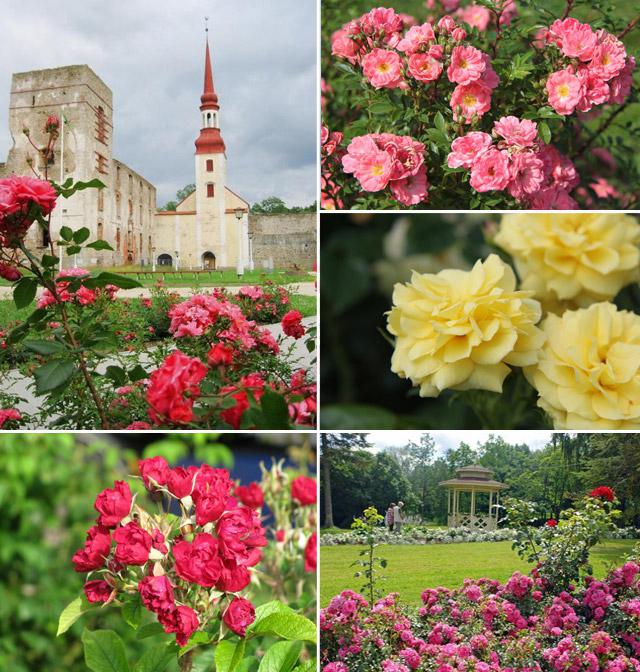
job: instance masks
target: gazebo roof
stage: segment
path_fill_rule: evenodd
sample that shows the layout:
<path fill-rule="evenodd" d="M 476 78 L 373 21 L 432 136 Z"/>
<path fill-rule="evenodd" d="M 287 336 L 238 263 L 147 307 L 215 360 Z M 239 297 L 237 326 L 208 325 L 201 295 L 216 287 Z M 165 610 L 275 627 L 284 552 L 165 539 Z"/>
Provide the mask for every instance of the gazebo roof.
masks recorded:
<path fill-rule="evenodd" d="M 475 464 L 463 467 L 456 470 L 457 477 L 441 482 L 440 485 L 446 487 L 459 487 L 472 486 L 498 490 L 506 488 L 509 486 L 493 479 L 493 471 L 481 465 Z"/>

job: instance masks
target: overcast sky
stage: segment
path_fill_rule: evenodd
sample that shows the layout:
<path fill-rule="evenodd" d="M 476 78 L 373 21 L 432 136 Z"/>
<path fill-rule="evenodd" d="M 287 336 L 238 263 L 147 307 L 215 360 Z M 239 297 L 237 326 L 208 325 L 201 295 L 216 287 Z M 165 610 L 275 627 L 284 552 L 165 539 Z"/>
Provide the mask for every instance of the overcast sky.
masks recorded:
<path fill-rule="evenodd" d="M 309 205 L 315 200 L 316 76 L 316 8 L 312 0 L 187 0 L 158 2 L 149 0 L 54 0 L 24 0 L 3 3 L 0 48 L 0 161 L 4 161 L 10 145 L 7 116 L 12 72 L 87 63 L 114 92 L 114 156 L 157 185 L 159 205 L 172 198 L 178 188 L 194 181 L 194 143 L 200 128 L 199 98 L 202 92 L 204 61 L 204 16 L 209 16 L 209 34 L 216 90 L 221 102 L 221 131 L 227 147 L 228 186 L 252 203 L 275 194 L 291 205 Z"/>
<path fill-rule="evenodd" d="M 528 431 L 496 431 L 474 430 L 461 430 L 457 431 L 428 432 L 434 439 L 438 452 L 441 456 L 449 449 L 457 449 L 462 441 L 474 448 L 480 443 L 484 443 L 492 434 L 503 438 L 507 443 L 528 445 L 532 450 L 538 450 L 542 448 L 549 442 L 552 433 L 544 430 Z M 368 433 L 368 440 L 373 445 L 375 450 L 381 450 L 387 447 L 406 445 L 410 439 L 417 443 L 424 432 L 418 431 L 378 431 Z"/>

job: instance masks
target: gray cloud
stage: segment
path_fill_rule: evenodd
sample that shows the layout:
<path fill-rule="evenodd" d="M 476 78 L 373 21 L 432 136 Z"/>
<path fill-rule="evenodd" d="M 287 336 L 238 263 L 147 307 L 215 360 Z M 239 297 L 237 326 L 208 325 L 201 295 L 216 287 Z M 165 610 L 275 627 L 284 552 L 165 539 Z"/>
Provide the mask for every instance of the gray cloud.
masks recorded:
<path fill-rule="evenodd" d="M 114 93 L 114 155 L 157 185 L 159 204 L 171 198 L 177 189 L 194 180 L 194 142 L 199 130 L 199 97 L 202 91 L 204 58 L 203 16 L 209 16 L 214 79 L 221 106 L 221 129 L 228 151 L 228 185 L 251 202 L 276 194 L 292 205 L 307 205 L 316 198 L 316 3 L 296 0 L 184 0 L 180 1 L 120 0 L 108 4 L 100 0 L 59 0 L 53 4 L 36 0 L 22 0 L 3 7 L 3 38 L 0 44 L 0 160 L 4 160 L 10 144 L 7 115 L 11 73 L 81 63 L 90 65 Z"/>

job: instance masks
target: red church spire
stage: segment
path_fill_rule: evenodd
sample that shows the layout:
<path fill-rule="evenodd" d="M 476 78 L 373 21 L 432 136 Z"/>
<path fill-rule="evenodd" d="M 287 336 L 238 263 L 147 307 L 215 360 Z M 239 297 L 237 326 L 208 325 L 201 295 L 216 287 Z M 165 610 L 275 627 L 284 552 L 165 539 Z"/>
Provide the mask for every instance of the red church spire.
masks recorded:
<path fill-rule="evenodd" d="M 219 108 L 218 97 L 214 90 L 213 77 L 208 39 L 208 28 L 207 33 L 205 56 L 204 84 L 200 107 L 202 119 L 200 135 L 195 142 L 196 150 L 196 154 L 203 154 L 224 153 L 226 148 L 219 129 Z"/>

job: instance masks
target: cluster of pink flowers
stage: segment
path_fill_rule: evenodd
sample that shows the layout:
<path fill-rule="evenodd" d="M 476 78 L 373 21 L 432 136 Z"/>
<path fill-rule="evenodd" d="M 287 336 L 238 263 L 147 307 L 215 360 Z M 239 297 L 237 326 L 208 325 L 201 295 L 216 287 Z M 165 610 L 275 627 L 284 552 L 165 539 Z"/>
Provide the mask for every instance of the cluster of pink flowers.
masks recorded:
<path fill-rule="evenodd" d="M 331 601 L 320 617 L 323 672 L 347 672 L 361 669 L 364 659 L 369 667 L 390 672 L 408 672 L 419 669 L 437 672 L 547 672 L 640 672 L 640 565 L 630 561 L 610 573 L 604 582 L 588 577 L 584 585 L 556 595 L 549 592 L 540 579 L 516 573 L 504 584 L 491 579 L 465 580 L 463 588 L 452 590 L 441 587 L 425 590 L 422 595 L 423 606 L 417 610 L 400 604 L 397 595 L 392 594 L 370 606 L 363 597 L 351 591 L 345 591 Z"/>
<path fill-rule="evenodd" d="M 15 421 L 20 421 L 22 418 L 21 414 L 15 409 L 10 408 L 8 409 L 0 409 L 0 429 L 2 429 L 5 423 Z"/>
<path fill-rule="evenodd" d="M 47 181 L 29 177 L 13 175 L 0 181 L 0 247 L 14 247 L 22 240 L 38 214 L 47 217 L 56 205 L 57 193 L 51 184 Z"/>
<path fill-rule="evenodd" d="M 324 209 L 342 209 L 343 203 L 339 195 L 340 189 L 333 178 L 333 172 L 337 170 L 341 165 L 342 158 L 346 152 L 341 146 L 344 137 L 343 133 L 335 131 L 331 133 L 325 124 L 321 124 L 321 207 Z"/>
<path fill-rule="evenodd" d="M 594 31 L 590 25 L 582 23 L 572 17 L 555 22 L 538 37 L 543 46 L 557 48 L 561 57 L 563 68 L 553 72 L 546 81 L 546 89 L 549 103 L 558 114 L 569 115 L 575 111 L 588 112 L 595 106 L 606 104 L 622 104 L 629 95 L 632 84 L 632 74 L 636 64 L 634 57 L 628 55 L 622 42 L 615 36 L 602 29 Z"/>
<path fill-rule="evenodd" d="M 37 302 L 37 308 L 44 308 L 57 303 L 69 303 L 73 302 L 83 306 L 95 303 L 99 296 L 105 296 L 112 300 L 119 289 L 113 285 L 108 285 L 104 288 L 90 289 L 81 284 L 79 288 L 75 290 L 69 290 L 73 279 L 88 279 L 91 275 L 88 270 L 81 268 L 70 268 L 68 269 L 62 269 L 56 279 L 56 297 L 49 289 L 45 289 Z"/>
<path fill-rule="evenodd" d="M 171 468 L 163 457 L 156 457 L 139 462 L 139 471 L 146 488 L 152 493 L 162 493 L 179 503 L 183 517 L 152 516 L 134 499 L 129 484 L 118 480 L 112 489 L 106 489 L 95 499 L 95 508 L 99 514 L 95 525 L 88 531 L 86 543 L 72 558 L 76 572 L 89 573 L 83 589 L 89 602 L 111 603 L 116 600 L 127 601 L 136 590 L 143 605 L 157 616 L 166 633 L 175 633 L 178 646 L 185 646 L 193 633 L 219 617 L 228 629 L 243 637 L 255 617 L 255 610 L 250 601 L 239 595 L 251 582 L 252 569 L 263 559 L 261 549 L 268 543 L 260 520 L 259 507 L 245 505 L 241 497 L 233 497 L 235 486 L 227 471 L 208 466 Z M 97 571 L 99 578 L 90 578 Z"/>
<path fill-rule="evenodd" d="M 407 136 L 399 136 L 388 133 L 371 134 L 354 138 L 348 146 L 346 152 L 342 158 L 342 165 L 345 172 L 354 174 L 363 189 L 370 192 L 380 191 L 389 186 L 393 197 L 405 206 L 414 205 L 427 200 L 428 184 L 424 157 L 425 145 Z"/>
<path fill-rule="evenodd" d="M 263 323 L 276 323 L 286 311 L 290 303 L 289 294 L 285 288 L 268 281 L 262 286 L 246 286 L 241 288 L 235 297 L 229 296 L 229 300 L 236 301 L 248 318 Z"/>
<path fill-rule="evenodd" d="M 454 140 L 447 161 L 450 168 L 466 168 L 470 170 L 470 186 L 478 192 L 507 190 L 517 201 L 535 209 L 574 209 L 579 206 L 569 193 L 580 183 L 574 164 L 552 145 L 548 145 L 539 140 L 536 122 L 509 116 L 500 119 L 494 123 L 493 136 L 483 132 L 471 132 Z"/>

